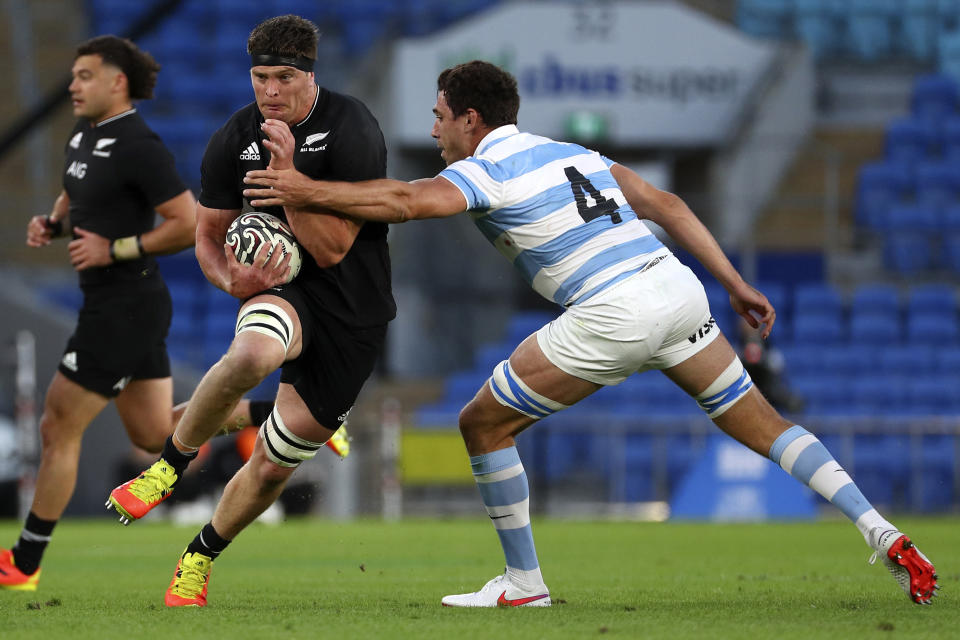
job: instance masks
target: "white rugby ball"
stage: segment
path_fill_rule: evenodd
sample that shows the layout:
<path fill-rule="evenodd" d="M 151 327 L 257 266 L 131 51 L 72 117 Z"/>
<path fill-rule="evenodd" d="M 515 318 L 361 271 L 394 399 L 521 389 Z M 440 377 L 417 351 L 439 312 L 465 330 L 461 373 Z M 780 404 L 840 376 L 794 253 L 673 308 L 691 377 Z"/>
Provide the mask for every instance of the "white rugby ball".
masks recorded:
<path fill-rule="evenodd" d="M 292 281 L 298 274 L 302 263 L 301 249 L 288 225 L 276 216 L 261 212 L 250 212 L 241 215 L 232 222 L 226 233 L 226 242 L 230 247 L 239 262 L 248 265 L 253 264 L 256 255 L 261 246 L 266 245 L 267 261 L 271 259 L 275 250 L 280 250 L 284 256 L 290 254 L 288 282 Z"/>

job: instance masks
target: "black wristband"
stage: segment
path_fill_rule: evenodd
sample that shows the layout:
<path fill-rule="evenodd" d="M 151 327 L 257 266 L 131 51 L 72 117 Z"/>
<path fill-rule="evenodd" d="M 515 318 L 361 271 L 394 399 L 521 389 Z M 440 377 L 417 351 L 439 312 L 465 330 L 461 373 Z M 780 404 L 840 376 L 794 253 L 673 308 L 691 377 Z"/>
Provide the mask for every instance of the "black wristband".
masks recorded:
<path fill-rule="evenodd" d="M 137 247 L 141 257 L 145 256 L 146 254 L 142 244 L 142 238 L 140 234 L 136 234 L 136 239 Z"/>
<path fill-rule="evenodd" d="M 55 238 L 63 236 L 63 222 L 60 220 L 53 220 L 52 215 L 48 215 L 45 219 L 45 225 L 50 232 L 51 232 L 51 236 Z"/>
<path fill-rule="evenodd" d="M 111 262 L 116 262 L 116 258 L 115 254 L 114 243 L 110 241 L 109 246 L 109 256 L 111 260 Z"/>

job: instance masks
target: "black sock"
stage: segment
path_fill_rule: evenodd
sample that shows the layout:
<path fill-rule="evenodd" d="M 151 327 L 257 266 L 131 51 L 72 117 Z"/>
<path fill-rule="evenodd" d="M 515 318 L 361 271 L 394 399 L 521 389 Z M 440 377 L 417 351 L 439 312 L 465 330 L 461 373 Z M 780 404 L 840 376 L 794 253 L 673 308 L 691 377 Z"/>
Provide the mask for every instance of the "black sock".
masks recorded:
<path fill-rule="evenodd" d="M 173 436 L 171 435 L 166 439 L 161 457 L 169 464 L 173 467 L 178 477 L 182 476 L 188 465 L 197 455 L 197 450 L 189 454 L 184 453 L 177 449 L 173 442 Z"/>
<path fill-rule="evenodd" d="M 188 546 L 186 550 L 187 553 L 200 553 L 215 560 L 223 550 L 229 545 L 230 541 L 223 538 L 216 532 L 211 522 L 206 524 L 201 531 Z"/>
<path fill-rule="evenodd" d="M 251 425 L 258 426 L 262 424 L 270 414 L 274 405 L 273 401 L 267 401 L 251 400 L 249 404 L 249 411 L 251 418 Z"/>
<path fill-rule="evenodd" d="M 49 542 L 57 520 L 43 520 L 30 511 L 19 539 L 12 550 L 15 564 L 20 571 L 27 575 L 33 574 L 39 567 L 44 552 Z"/>

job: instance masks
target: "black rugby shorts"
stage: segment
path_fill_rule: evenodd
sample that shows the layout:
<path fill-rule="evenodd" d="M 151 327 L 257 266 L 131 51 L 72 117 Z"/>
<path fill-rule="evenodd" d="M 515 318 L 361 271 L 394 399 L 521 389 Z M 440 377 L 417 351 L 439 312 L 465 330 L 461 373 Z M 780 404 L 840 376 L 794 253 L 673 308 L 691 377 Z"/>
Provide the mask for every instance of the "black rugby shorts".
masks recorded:
<path fill-rule="evenodd" d="M 172 316 L 172 303 L 168 290 L 161 279 L 148 282 L 97 285 L 84 288 L 84 301 L 79 313 L 76 330 L 69 339 L 58 369 L 64 376 L 83 387 L 109 398 L 116 397 L 130 380 L 165 378 L 172 374 L 165 342 Z"/>
<path fill-rule="evenodd" d="M 386 335 L 386 324 L 371 327 L 357 328 L 348 325 L 324 310 L 322 303 L 300 288 L 296 281 L 269 293 L 284 299 L 294 307 L 301 323 L 303 347 L 299 357 L 283 364 L 280 382 L 291 384 L 306 404 L 314 418 L 323 426 L 332 430 L 338 429 L 355 402 L 363 385 L 371 374 L 383 347 Z"/>

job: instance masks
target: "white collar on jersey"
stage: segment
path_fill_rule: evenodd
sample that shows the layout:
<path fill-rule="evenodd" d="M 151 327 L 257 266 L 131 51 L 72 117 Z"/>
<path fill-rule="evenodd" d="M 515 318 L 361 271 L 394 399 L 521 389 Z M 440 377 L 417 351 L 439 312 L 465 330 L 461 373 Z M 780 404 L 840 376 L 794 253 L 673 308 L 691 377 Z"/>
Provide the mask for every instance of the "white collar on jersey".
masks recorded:
<path fill-rule="evenodd" d="M 136 112 L 136 108 L 132 108 L 128 110 L 119 114 L 106 119 L 96 124 L 95 127 L 99 127 L 127 116 Z"/>
<path fill-rule="evenodd" d="M 498 141 L 505 138 L 519 133 L 518 127 L 513 124 L 501 126 L 489 132 L 478 144 L 476 149 L 472 155 L 476 157 L 488 150 L 488 148 Z"/>
<path fill-rule="evenodd" d="M 297 127 L 303 124 L 308 121 L 314 112 L 318 103 L 319 97 L 320 87 L 315 84 L 316 91 L 315 94 L 315 99 L 313 105 L 308 113 L 305 118 L 293 126 Z"/>

